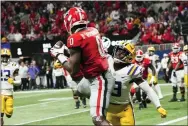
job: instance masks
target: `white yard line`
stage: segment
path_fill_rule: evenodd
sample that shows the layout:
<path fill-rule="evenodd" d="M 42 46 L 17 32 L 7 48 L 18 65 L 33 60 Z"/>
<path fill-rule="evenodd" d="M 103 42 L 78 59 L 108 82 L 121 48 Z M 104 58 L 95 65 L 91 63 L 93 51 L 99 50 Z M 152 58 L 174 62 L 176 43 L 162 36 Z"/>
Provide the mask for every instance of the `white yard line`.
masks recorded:
<path fill-rule="evenodd" d="M 31 107 L 32 106 L 46 104 L 51 103 L 63 100 L 67 100 L 74 99 L 72 97 L 68 97 L 64 99 L 62 98 L 61 98 L 58 100 L 46 102 L 33 104 L 26 105 L 14 107 L 15 109 L 27 107 Z M 162 95 L 165 97 L 165 96 L 169 96 L 173 94 L 171 93 L 166 94 Z"/>
<path fill-rule="evenodd" d="M 71 91 L 71 89 L 51 89 L 47 90 L 38 90 L 26 91 L 14 92 L 14 94 L 23 94 L 36 93 L 44 93 L 49 92 L 47 93 L 54 92 L 62 92 Z"/>
<path fill-rule="evenodd" d="M 20 108 L 29 107 L 37 105 L 38 106 L 39 105 L 51 103 L 61 101 L 73 99 L 73 97 L 68 97 L 66 98 L 61 98 L 58 100 L 53 101 L 45 102 L 40 103 L 32 104 L 21 106 L 13 107 L 16 109 Z"/>
<path fill-rule="evenodd" d="M 51 117 L 41 119 L 37 120 L 30 121 L 18 124 L 14 124 L 17 125 L 23 125 L 31 123 L 36 122 L 47 120 L 56 118 L 61 117 L 72 115 L 81 113 L 89 111 L 89 109 L 85 110 L 77 112 L 66 114 L 59 115 Z"/>
<path fill-rule="evenodd" d="M 14 94 L 23 94 L 36 93 L 44 93 L 49 92 L 47 93 L 54 92 L 62 92 L 71 91 L 71 89 L 51 89 L 47 90 L 38 90 L 26 91 L 14 92 Z M 163 83 L 165 84 L 158 84 L 161 86 L 168 86 L 172 84 L 167 83 Z"/>
<path fill-rule="evenodd" d="M 188 116 L 186 116 L 172 120 L 162 123 L 156 125 L 167 125 L 172 124 L 176 122 L 182 121 L 183 120 L 188 119 Z"/>
<path fill-rule="evenodd" d="M 82 113 L 90 110 L 85 110 L 83 111 L 77 112 L 69 114 L 65 114 L 51 117 L 45 118 L 38 120 L 34 120 L 32 121 L 19 124 L 15 124 L 18 125 L 22 125 L 35 122 L 42 121 L 46 120 L 60 117 L 65 116 L 74 115 L 72 114 Z M 33 104 L 23 106 L 13 107 L 15 108 L 19 108 L 28 107 L 31 106 L 29 107 L 41 104 L 45 104 L 54 102 L 58 102 L 56 101 L 51 101 L 49 102 L 45 102 L 41 103 Z M 172 95 L 172 93 L 168 93 L 170 94 L 165 94 L 164 97 L 167 96 Z M 69 98 L 72 99 L 72 97 Z"/>

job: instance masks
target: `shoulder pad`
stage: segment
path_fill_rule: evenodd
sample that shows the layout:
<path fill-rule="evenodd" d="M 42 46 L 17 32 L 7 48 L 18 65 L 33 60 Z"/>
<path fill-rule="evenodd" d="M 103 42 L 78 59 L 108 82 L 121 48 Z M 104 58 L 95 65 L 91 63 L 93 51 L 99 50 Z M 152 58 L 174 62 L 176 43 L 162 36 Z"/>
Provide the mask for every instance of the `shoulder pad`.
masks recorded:
<path fill-rule="evenodd" d="M 79 47 L 81 44 L 81 40 L 83 40 L 83 36 L 82 38 L 81 34 L 80 34 L 76 33 L 78 34 L 74 34 L 68 37 L 67 42 L 67 46 L 68 48 Z"/>
<path fill-rule="evenodd" d="M 131 64 L 128 68 L 128 70 L 127 75 L 128 75 L 134 78 L 139 77 L 143 76 L 142 75 L 143 70 L 142 67 L 136 64 Z"/>

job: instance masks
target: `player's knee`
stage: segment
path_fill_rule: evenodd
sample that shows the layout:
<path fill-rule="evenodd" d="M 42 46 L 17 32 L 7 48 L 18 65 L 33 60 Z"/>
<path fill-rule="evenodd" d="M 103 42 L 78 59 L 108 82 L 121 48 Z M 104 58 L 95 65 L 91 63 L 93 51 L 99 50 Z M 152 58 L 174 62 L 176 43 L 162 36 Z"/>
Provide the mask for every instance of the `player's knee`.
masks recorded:
<path fill-rule="evenodd" d="M 107 126 L 111 126 L 113 125 L 102 116 L 95 116 L 91 118 L 93 119 L 92 120 L 95 126 L 105 126 L 103 125 Z"/>

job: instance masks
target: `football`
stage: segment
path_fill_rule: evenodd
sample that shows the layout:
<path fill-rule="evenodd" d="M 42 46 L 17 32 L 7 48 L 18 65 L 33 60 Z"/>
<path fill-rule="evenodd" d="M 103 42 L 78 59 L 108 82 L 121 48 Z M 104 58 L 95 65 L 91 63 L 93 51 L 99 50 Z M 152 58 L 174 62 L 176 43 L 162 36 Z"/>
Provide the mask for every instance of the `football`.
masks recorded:
<path fill-rule="evenodd" d="M 58 41 L 54 46 L 54 48 L 59 49 L 65 44 L 61 41 Z"/>

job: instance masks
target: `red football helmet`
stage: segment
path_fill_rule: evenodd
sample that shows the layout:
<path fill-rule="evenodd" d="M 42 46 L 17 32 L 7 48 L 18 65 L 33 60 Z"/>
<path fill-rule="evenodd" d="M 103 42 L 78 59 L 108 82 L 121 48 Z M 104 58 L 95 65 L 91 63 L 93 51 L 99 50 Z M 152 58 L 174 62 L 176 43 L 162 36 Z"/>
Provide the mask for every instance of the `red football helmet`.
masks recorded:
<path fill-rule="evenodd" d="M 141 62 L 143 60 L 144 56 L 144 54 L 142 50 L 138 50 L 137 52 L 136 50 L 136 56 L 135 60 L 139 62 Z"/>
<path fill-rule="evenodd" d="M 70 8 L 64 16 L 64 24 L 66 28 L 68 33 L 71 34 L 72 34 L 71 31 L 72 28 L 77 25 L 83 24 L 87 25 L 88 21 L 87 15 L 85 11 L 82 9 L 77 7 L 74 7 Z"/>
<path fill-rule="evenodd" d="M 172 45 L 172 49 L 173 53 L 178 53 L 180 50 L 180 44 L 179 43 L 175 43 Z"/>

